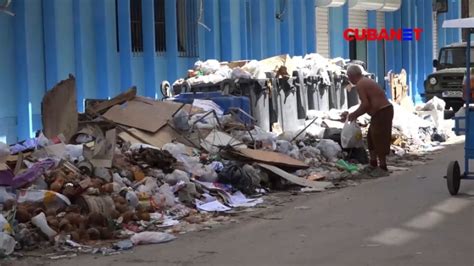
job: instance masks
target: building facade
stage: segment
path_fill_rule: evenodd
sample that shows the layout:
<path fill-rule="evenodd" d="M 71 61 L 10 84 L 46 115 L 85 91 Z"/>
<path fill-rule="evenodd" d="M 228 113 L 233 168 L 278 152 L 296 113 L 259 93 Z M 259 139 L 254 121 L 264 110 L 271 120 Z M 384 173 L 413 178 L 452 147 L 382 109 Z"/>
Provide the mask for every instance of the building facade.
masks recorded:
<path fill-rule="evenodd" d="M 436 57 L 439 47 L 461 40 L 461 32 L 457 30 L 446 30 L 441 28 L 443 20 L 461 17 L 461 0 L 448 0 L 448 13 L 435 14 L 432 7 L 433 0 L 374 0 L 370 1 L 344 0 L 331 1 L 325 0 L 13 0 L 8 8 L 15 16 L 0 11 L 0 89 L 2 93 L 0 100 L 0 139 L 10 143 L 30 137 L 35 130 L 41 129 L 41 101 L 45 92 L 71 73 L 76 77 L 79 110 L 83 111 L 83 100 L 87 98 L 104 98 L 111 97 L 135 85 L 141 95 L 160 98 L 159 85 L 164 79 L 172 82 L 179 77 L 185 76 L 187 70 L 198 60 L 212 59 L 225 60 L 260 59 L 280 54 L 301 55 L 318 52 L 326 56 L 366 60 L 369 71 L 375 73 L 379 83 L 383 86 L 385 74 L 390 70 L 398 72 L 403 68 L 408 72 L 411 97 L 419 103 L 425 76 L 432 71 L 432 60 Z M 347 42 L 342 35 L 347 27 L 368 28 L 423 28 L 420 41 L 387 41 Z M 369 4 L 381 4 L 394 1 L 394 9 L 382 11 Z M 368 4 L 367 9 L 359 8 L 364 4 Z"/>

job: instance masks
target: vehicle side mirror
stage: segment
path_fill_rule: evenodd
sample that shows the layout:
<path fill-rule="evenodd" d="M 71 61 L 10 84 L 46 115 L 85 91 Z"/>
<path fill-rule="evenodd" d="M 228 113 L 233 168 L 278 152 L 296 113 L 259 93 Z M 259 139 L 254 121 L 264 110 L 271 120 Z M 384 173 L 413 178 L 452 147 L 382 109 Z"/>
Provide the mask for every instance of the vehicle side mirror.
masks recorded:
<path fill-rule="evenodd" d="M 439 64 L 438 60 L 434 59 L 433 62 L 433 67 L 437 68 Z"/>

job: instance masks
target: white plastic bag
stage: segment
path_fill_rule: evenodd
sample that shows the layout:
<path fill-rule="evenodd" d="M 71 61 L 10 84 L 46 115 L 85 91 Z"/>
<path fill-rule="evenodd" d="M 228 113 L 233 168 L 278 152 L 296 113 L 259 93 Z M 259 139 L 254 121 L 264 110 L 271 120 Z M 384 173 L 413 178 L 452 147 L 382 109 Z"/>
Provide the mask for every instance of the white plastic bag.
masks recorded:
<path fill-rule="evenodd" d="M 341 146 L 344 148 L 356 148 L 363 147 L 364 143 L 363 144 L 362 133 L 360 127 L 358 126 L 356 122 L 350 122 L 346 121 L 342 130 L 341 135 Z"/>
<path fill-rule="evenodd" d="M 138 233 L 132 236 L 130 240 L 136 245 L 143 244 L 155 244 L 168 242 L 173 240 L 177 238 L 176 237 L 172 235 L 167 233 L 157 232 L 152 232 L 146 231 L 144 232 Z"/>
<path fill-rule="evenodd" d="M 0 232 L 0 256 L 5 256 L 9 255 L 13 253 L 16 242 L 14 238 L 7 234 L 2 232 Z"/>
<path fill-rule="evenodd" d="M 316 148 L 321 151 L 321 153 L 326 159 L 330 161 L 333 161 L 337 160 L 339 155 L 341 154 L 342 150 L 338 143 L 330 139 L 321 139 Z"/>

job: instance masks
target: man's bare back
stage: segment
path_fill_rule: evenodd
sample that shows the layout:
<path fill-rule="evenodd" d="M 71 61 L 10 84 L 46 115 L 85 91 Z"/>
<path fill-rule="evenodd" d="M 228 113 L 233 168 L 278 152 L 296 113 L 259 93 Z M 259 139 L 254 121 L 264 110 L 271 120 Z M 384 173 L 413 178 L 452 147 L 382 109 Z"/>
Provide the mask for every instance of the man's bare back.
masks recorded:
<path fill-rule="evenodd" d="M 387 99 L 383 90 L 379 86 L 376 82 L 368 78 L 364 77 L 359 80 L 360 81 L 356 84 L 356 88 L 358 92 L 360 100 L 361 100 L 361 104 L 367 104 L 367 113 L 372 116 L 381 109 L 390 105 L 390 103 Z"/>

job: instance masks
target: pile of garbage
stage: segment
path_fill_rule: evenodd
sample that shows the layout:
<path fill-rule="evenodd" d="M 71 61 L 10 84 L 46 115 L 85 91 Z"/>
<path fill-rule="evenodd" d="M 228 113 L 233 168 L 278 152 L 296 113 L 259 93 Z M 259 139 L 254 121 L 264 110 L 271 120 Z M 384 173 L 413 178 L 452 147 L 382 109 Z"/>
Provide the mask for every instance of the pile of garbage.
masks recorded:
<path fill-rule="evenodd" d="M 87 101 L 85 112 L 78 115 L 76 103 L 75 79 L 71 76 L 46 93 L 42 105 L 43 130 L 35 137 L 12 145 L 2 144 L 0 148 L 0 253 L 3 257 L 14 252 L 32 250 L 50 243 L 58 250 L 109 254 L 141 244 L 160 243 L 174 240 L 175 235 L 188 231 L 191 224 L 206 224 L 226 220 L 219 214 L 264 203 L 263 195 L 275 189 L 297 188 L 305 192 L 318 192 L 331 188 L 342 178 L 356 172 L 358 167 L 341 159 L 343 152 L 337 142 L 301 136 L 275 135 L 251 125 L 243 124 L 232 114 L 224 114 L 218 105 L 208 100 L 197 100 L 191 105 L 155 100 L 137 96 L 135 87 L 109 100 Z M 56 259 L 67 255 L 50 256 Z"/>
<path fill-rule="evenodd" d="M 195 86 L 201 84 L 217 84 L 226 80 L 246 79 L 263 80 L 269 77 L 268 75 L 278 78 L 283 77 L 291 77 L 295 71 L 300 71 L 303 78 L 311 77 L 321 77 L 322 83 L 328 86 L 331 85 L 331 76 L 344 76 L 348 65 L 353 63 L 360 65 L 365 76 L 372 75 L 365 71 L 364 63 L 360 61 L 351 62 L 348 60 L 341 58 L 328 59 L 316 53 L 312 53 L 304 56 L 295 56 L 283 55 L 267 58 L 259 61 L 255 60 L 245 61 L 221 62 L 214 59 L 210 59 L 203 62 L 199 61 L 196 62 L 193 69 L 188 70 L 187 77 L 176 80 L 173 84 L 173 88 L 179 87 L 185 84 L 187 86 Z"/>

